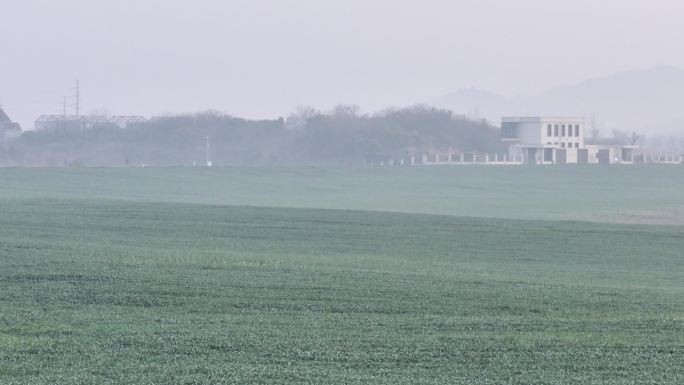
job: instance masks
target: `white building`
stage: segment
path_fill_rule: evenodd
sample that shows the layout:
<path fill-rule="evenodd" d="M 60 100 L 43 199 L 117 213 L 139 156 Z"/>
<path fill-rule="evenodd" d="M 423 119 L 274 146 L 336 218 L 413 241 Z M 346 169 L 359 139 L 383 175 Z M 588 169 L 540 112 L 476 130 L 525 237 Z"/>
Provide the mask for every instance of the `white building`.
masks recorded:
<path fill-rule="evenodd" d="M 638 146 L 612 145 L 585 145 L 585 123 L 584 118 L 578 117 L 503 117 L 501 128 L 502 141 L 506 142 L 509 146 L 509 158 L 514 159 L 522 159 L 525 163 L 540 164 L 594 163 L 631 163 L 633 159 L 633 150 Z"/>
<path fill-rule="evenodd" d="M 578 154 L 580 149 L 585 149 L 584 140 L 585 123 L 583 118 L 553 117 L 503 117 L 502 122 L 502 140 L 509 144 L 509 156 L 513 158 L 521 158 L 527 163 L 543 164 L 568 163 L 576 163 L 580 161 Z"/>

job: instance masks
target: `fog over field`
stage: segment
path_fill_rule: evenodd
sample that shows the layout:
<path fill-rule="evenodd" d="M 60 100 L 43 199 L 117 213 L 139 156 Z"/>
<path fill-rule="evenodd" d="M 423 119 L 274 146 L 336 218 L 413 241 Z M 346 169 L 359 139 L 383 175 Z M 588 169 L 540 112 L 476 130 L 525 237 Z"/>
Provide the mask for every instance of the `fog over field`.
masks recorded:
<path fill-rule="evenodd" d="M 672 0 L 371 0 L 6 0 L 0 7 L 0 385 L 144 384 L 149 385 L 283 384 L 684 385 L 684 49 L 684 2 Z"/>

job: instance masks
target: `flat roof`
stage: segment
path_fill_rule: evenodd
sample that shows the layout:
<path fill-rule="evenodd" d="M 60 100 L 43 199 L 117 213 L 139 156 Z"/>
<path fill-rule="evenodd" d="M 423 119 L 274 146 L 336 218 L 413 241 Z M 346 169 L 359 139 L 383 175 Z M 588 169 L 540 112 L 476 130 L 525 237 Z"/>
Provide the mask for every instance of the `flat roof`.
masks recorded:
<path fill-rule="evenodd" d="M 506 116 L 501 118 L 502 121 L 509 122 L 528 122 L 532 123 L 549 122 L 561 122 L 565 121 L 580 122 L 578 121 L 584 122 L 585 118 L 583 117 L 572 117 L 564 116 L 566 117 L 554 116 Z"/>

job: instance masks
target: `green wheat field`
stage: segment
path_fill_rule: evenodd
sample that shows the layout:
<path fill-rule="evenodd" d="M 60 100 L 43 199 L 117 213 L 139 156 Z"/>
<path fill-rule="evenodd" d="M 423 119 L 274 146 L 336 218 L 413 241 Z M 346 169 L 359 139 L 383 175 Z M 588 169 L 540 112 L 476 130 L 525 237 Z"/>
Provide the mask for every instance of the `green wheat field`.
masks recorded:
<path fill-rule="evenodd" d="M 684 384 L 684 166 L 493 167 L 460 166 L 371 169 L 331 168 L 148 168 L 0 169 L 0 384 L 623 384 Z"/>

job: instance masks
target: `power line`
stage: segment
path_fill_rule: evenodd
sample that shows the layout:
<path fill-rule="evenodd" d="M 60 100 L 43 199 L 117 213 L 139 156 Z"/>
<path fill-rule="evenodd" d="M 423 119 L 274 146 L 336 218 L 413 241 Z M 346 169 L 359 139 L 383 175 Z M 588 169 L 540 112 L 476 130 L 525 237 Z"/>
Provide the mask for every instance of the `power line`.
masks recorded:
<path fill-rule="evenodd" d="M 64 95 L 60 104 L 60 110 L 62 116 L 67 116 L 71 115 L 76 116 L 80 116 L 80 85 L 79 80 L 75 80 L 75 85 L 72 90 L 73 94 L 68 96 Z M 72 109 L 73 113 L 71 113 L 67 110 Z"/>

